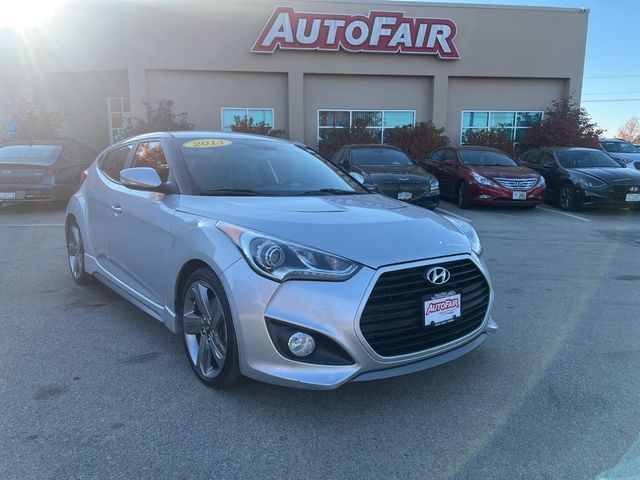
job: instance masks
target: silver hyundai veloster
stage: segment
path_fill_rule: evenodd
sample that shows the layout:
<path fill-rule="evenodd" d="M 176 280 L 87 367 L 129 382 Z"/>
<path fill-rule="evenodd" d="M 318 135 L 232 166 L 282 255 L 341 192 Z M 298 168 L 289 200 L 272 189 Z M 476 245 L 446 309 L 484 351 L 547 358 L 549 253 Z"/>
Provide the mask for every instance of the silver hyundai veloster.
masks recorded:
<path fill-rule="evenodd" d="M 230 385 L 241 375 L 280 385 L 329 390 L 350 381 L 366 381 L 411 373 L 450 361 L 478 347 L 497 326 L 491 318 L 493 292 L 478 237 L 470 225 L 369 191 L 303 145 L 267 137 L 207 132 L 152 133 L 125 140 L 104 151 L 85 173 L 84 183 L 67 205 L 66 230 L 69 265 L 74 281 L 83 285 L 96 278 L 181 336 L 189 365 L 202 382 L 216 388 Z"/>

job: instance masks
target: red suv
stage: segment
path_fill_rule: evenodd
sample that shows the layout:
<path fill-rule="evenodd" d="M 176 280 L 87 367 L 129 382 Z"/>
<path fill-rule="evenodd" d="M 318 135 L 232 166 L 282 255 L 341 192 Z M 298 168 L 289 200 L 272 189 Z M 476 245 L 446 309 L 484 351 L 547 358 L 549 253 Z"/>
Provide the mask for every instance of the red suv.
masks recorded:
<path fill-rule="evenodd" d="M 446 147 L 436 150 L 421 164 L 440 181 L 440 192 L 443 197 L 455 198 L 460 208 L 468 208 L 473 204 L 517 205 L 532 208 L 543 202 L 546 188 L 544 178 L 531 169 L 519 165 L 505 153 L 497 149 L 475 146 L 463 146 L 459 147 Z"/>

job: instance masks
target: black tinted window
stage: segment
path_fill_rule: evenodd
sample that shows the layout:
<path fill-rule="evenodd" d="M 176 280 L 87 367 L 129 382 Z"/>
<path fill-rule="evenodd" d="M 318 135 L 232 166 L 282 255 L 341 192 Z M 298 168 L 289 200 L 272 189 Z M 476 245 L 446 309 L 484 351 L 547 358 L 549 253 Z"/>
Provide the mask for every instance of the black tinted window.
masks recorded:
<path fill-rule="evenodd" d="M 624 168 L 609 156 L 605 153 L 597 150 L 585 150 L 581 151 L 558 151 L 556 154 L 561 165 L 566 168 L 596 168 L 600 167 L 611 168 Z"/>
<path fill-rule="evenodd" d="M 600 143 L 604 149 L 608 152 L 615 153 L 640 153 L 640 149 L 639 149 L 632 144 L 627 142 L 617 141 L 604 141 Z"/>
<path fill-rule="evenodd" d="M 445 152 L 445 150 L 437 150 L 431 154 L 429 158 L 434 161 L 441 161 L 443 160 L 443 156 Z"/>
<path fill-rule="evenodd" d="M 387 166 L 412 165 L 413 163 L 406 154 L 397 150 L 389 148 L 354 148 L 351 152 L 351 164 L 359 166 Z"/>
<path fill-rule="evenodd" d="M 10 163 L 44 165 L 51 165 L 56 162 L 63 148 L 58 145 L 9 145 L 0 148 L 0 163 Z"/>
<path fill-rule="evenodd" d="M 451 160 L 456 161 L 456 156 L 454 151 L 450 149 L 445 149 L 442 158 L 443 162 L 445 160 Z"/>
<path fill-rule="evenodd" d="M 160 141 L 148 141 L 139 143 L 134 155 L 133 167 L 149 167 L 155 169 L 163 182 L 167 182 L 169 175 L 169 167 L 161 145 Z"/>
<path fill-rule="evenodd" d="M 473 150 L 465 149 L 459 151 L 460 158 L 465 165 L 476 166 L 517 166 L 516 162 L 505 154 L 498 152 L 486 150 Z"/>
<path fill-rule="evenodd" d="M 100 168 L 103 173 L 116 182 L 120 182 L 120 173 L 124 166 L 131 150 L 132 146 L 128 145 L 111 151 L 107 153 L 101 162 Z"/>
<path fill-rule="evenodd" d="M 358 193 L 363 192 L 362 188 L 345 173 L 338 171 L 325 160 L 293 144 L 251 139 L 233 140 L 210 138 L 192 140 L 182 139 L 178 140 L 186 166 L 200 193 L 213 194 L 226 194 L 220 191 L 241 190 L 251 194 L 276 196 L 299 195 L 313 191 L 328 190 L 341 190 Z M 319 193 L 332 193 L 328 191 Z"/>

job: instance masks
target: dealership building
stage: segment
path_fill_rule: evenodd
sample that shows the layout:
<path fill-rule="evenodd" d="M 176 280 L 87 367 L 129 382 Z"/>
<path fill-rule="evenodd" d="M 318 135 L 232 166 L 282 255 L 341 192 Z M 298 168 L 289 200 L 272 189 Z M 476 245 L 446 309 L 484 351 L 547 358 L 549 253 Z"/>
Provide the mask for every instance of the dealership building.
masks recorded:
<path fill-rule="evenodd" d="M 517 142 L 555 99 L 569 94 L 578 102 L 581 96 L 588 18 L 588 10 L 580 9 L 387 1 L 162 0 L 158 2 L 130 1 L 64 2 L 49 21 L 38 29 L 22 32 L 0 32 L 3 48 L 0 70 L 0 107 L 1 137 L 6 139 L 21 124 L 18 114 L 19 98 L 35 98 L 65 111 L 64 134 L 103 147 L 121 138 L 128 118 L 145 116 L 144 103 L 168 98 L 174 102 L 173 112 L 185 112 L 197 129 L 229 131 L 235 116 L 246 116 L 286 131 L 286 137 L 315 146 L 330 128 L 346 128 L 362 117 L 382 142 L 389 128 L 428 120 L 443 128 L 453 144 L 460 144 L 469 129 L 501 128 Z"/>

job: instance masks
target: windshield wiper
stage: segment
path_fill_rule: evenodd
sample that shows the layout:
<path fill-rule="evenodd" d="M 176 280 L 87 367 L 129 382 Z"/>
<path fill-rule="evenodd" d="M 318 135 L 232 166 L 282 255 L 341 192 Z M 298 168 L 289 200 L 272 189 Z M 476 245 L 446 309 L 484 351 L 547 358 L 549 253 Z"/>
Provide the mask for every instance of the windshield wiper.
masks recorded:
<path fill-rule="evenodd" d="M 200 195 L 205 196 L 251 196 L 260 195 L 263 193 L 258 191 L 247 189 L 215 189 L 211 190 L 207 190 L 200 192 Z"/>
<path fill-rule="evenodd" d="M 329 195 L 351 195 L 365 193 L 367 192 L 360 192 L 353 190 L 346 190 L 331 188 L 323 188 L 325 189 L 312 190 L 304 192 L 299 194 L 301 196 Z"/>

